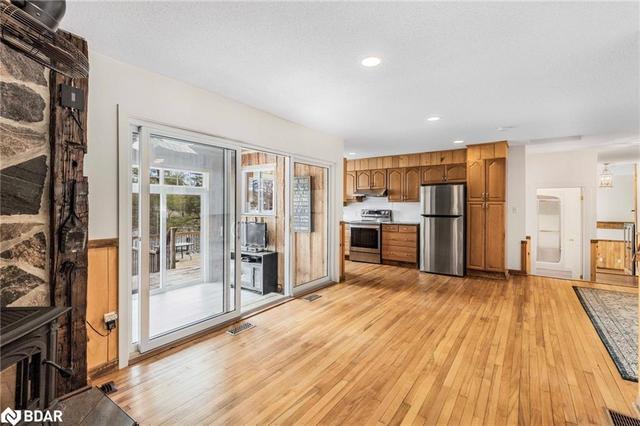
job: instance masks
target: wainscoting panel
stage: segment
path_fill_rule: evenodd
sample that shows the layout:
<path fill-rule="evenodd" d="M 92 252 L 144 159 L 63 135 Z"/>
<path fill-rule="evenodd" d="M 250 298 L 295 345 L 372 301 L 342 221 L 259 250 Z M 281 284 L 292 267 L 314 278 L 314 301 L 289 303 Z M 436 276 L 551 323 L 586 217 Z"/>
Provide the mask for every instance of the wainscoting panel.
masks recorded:
<path fill-rule="evenodd" d="M 89 376 L 112 364 L 117 360 L 118 349 L 117 327 L 109 333 L 104 324 L 104 314 L 118 310 L 118 254 L 117 239 L 111 240 L 94 240 L 89 242 L 88 259 L 87 321 L 87 365 Z"/>

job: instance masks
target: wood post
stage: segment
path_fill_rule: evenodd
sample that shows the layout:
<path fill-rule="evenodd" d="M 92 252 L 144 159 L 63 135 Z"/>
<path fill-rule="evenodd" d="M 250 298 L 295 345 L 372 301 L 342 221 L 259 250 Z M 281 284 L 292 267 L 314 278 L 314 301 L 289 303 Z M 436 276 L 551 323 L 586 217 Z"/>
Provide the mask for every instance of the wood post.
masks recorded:
<path fill-rule="evenodd" d="M 51 171 L 50 188 L 51 193 L 50 268 L 51 306 L 72 308 L 67 318 L 61 317 L 59 323 L 56 360 L 59 365 L 73 369 L 73 375 L 66 379 L 57 376 L 56 394 L 62 395 L 83 387 L 87 384 L 87 343 L 86 324 L 87 288 L 87 251 L 86 242 L 88 234 L 88 181 L 84 174 L 83 164 L 87 146 L 88 79 L 73 79 L 51 70 L 50 77 L 50 140 L 51 150 L 50 167 Z M 70 215 L 73 195 L 75 198 L 75 212 L 85 233 L 83 248 L 75 250 L 63 249 L 61 245 L 64 236 L 60 230 Z M 83 90 L 84 98 L 84 107 L 80 110 L 61 106 L 61 91 L 64 84 Z M 86 55 L 88 51 L 86 41 L 72 34 L 59 30 L 58 34 L 72 43 Z"/>
<path fill-rule="evenodd" d="M 346 239 L 345 236 L 346 228 L 344 222 L 340 222 L 340 244 L 339 249 L 340 261 L 339 281 L 344 283 L 345 279 L 345 243 Z"/>
<path fill-rule="evenodd" d="M 174 227 L 169 228 L 168 241 L 169 252 L 168 261 L 168 265 L 167 269 L 175 269 L 176 265 L 176 228 Z"/>
<path fill-rule="evenodd" d="M 521 240 L 521 273 L 528 276 L 531 272 L 531 237 L 526 235 L 525 240 Z"/>
<path fill-rule="evenodd" d="M 597 269 L 598 253 L 598 240 L 593 240 L 593 238 L 590 242 L 590 275 L 589 280 L 595 282 L 596 278 Z"/>

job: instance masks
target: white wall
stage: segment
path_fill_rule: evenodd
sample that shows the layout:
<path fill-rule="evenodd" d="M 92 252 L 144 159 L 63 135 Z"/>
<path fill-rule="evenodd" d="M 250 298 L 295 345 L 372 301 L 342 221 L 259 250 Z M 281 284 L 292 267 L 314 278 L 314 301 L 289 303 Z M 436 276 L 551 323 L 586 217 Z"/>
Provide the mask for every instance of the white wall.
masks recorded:
<path fill-rule="evenodd" d="M 395 221 L 420 223 L 420 203 L 416 202 L 389 202 L 387 197 L 368 197 L 362 202 L 352 202 L 343 207 L 343 218 L 345 221 L 356 220 L 361 220 L 360 213 L 362 209 L 388 209 L 392 210 L 392 219 Z"/>
<path fill-rule="evenodd" d="M 635 221 L 634 208 L 634 184 L 633 180 L 634 164 L 614 164 L 608 166 L 613 178 L 613 187 L 609 188 L 604 188 L 598 187 L 597 192 L 597 221 L 606 221 L 631 222 Z M 602 172 L 604 165 L 600 164 L 597 171 L 598 175 Z"/>
<path fill-rule="evenodd" d="M 510 146 L 507 164 L 507 233 L 506 237 L 507 241 L 507 269 L 521 270 L 521 241 L 527 236 L 526 223 L 525 183 L 526 175 L 526 154 L 527 156 L 526 146 Z"/>
<path fill-rule="evenodd" d="M 584 278 L 589 280 L 590 240 L 596 237 L 597 154 L 595 150 L 574 151 L 527 154 L 526 159 L 526 211 L 525 215 L 527 235 L 532 235 L 532 248 L 536 246 L 536 189 L 541 188 L 562 188 L 581 187 L 583 191 L 583 259 L 582 266 Z M 532 271 L 535 275 L 536 251 L 532 249 Z"/>
<path fill-rule="evenodd" d="M 235 140 L 266 149 L 272 149 L 336 163 L 335 198 L 335 226 L 342 216 L 342 187 L 341 180 L 342 172 L 343 140 L 318 132 L 205 90 L 118 61 L 98 53 L 90 51 L 90 62 L 88 128 L 89 148 L 85 164 L 85 171 L 89 178 L 89 239 L 113 238 L 118 235 L 118 137 L 117 106 L 119 105 L 131 116 L 185 129 Z"/>

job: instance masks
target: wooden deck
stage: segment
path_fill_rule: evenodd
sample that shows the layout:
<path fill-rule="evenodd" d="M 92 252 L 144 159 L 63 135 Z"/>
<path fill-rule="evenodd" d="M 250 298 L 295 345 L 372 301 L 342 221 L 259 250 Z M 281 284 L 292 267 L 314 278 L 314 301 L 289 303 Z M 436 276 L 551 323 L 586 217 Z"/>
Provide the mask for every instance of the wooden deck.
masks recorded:
<path fill-rule="evenodd" d="M 103 378 L 100 383 L 113 379 L 120 390 L 111 397 L 142 424 L 436 424 L 464 425 L 543 424 L 605 424 L 604 406 L 632 415 L 638 384 L 623 380 L 571 287 L 574 282 L 540 277 L 513 277 L 508 281 L 436 276 L 401 267 L 347 263 L 347 281 L 317 292 L 323 297 L 311 303 L 297 299 L 250 318 L 257 327 L 232 338 L 222 330 L 166 352 Z M 638 291 L 627 287 L 615 287 L 621 291 Z M 612 290 L 611 285 L 592 285 Z"/>

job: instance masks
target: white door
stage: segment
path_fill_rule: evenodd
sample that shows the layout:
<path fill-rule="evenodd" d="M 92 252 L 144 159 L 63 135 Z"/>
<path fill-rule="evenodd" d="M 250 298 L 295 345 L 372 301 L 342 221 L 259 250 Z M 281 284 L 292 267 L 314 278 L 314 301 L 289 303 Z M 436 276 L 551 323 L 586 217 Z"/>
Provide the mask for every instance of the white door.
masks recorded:
<path fill-rule="evenodd" d="M 583 275 L 582 270 L 582 259 L 583 255 L 582 244 L 582 188 L 543 188 L 537 190 L 538 218 L 538 225 L 536 247 L 536 273 L 540 275 L 546 275 L 572 279 L 581 279 Z"/>
<path fill-rule="evenodd" d="M 163 345 L 236 317 L 240 315 L 240 286 L 236 285 L 239 262 L 239 241 L 236 236 L 238 203 L 236 193 L 239 165 L 239 149 L 218 140 L 164 127 L 139 125 L 133 127 L 132 136 L 138 155 L 133 155 L 132 190 L 133 204 L 132 237 L 132 291 L 131 299 L 132 311 L 131 341 L 141 353 Z"/>

